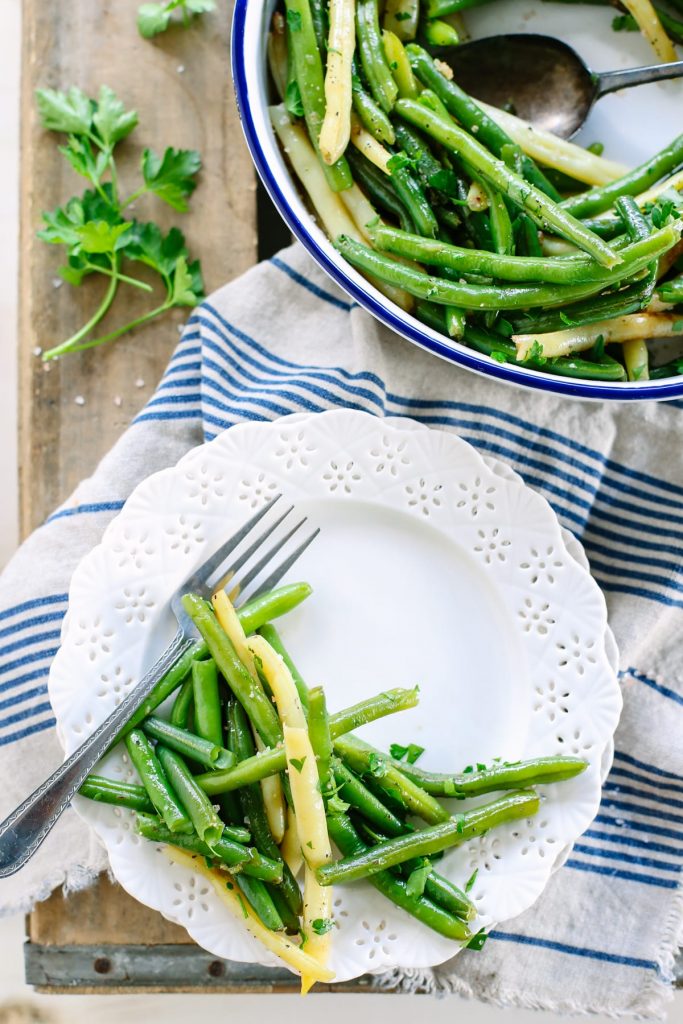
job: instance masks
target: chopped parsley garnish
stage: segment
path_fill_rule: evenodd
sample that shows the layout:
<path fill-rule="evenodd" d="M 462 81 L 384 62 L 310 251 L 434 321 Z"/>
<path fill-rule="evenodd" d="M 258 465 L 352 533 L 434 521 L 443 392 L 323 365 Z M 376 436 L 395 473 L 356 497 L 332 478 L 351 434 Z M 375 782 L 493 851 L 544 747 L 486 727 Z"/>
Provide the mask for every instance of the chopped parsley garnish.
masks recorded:
<path fill-rule="evenodd" d="M 286 16 L 287 24 L 291 32 L 297 32 L 301 31 L 302 23 L 302 18 L 300 13 L 292 10 L 288 10 Z"/>
<path fill-rule="evenodd" d="M 414 764 L 424 752 L 424 747 L 411 743 L 406 746 L 396 743 L 390 744 L 390 753 L 393 758 L 400 761 L 405 758 L 408 764 Z"/>
<path fill-rule="evenodd" d="M 336 794 L 327 800 L 327 809 L 330 814 L 335 815 L 344 814 L 348 809 L 350 805 L 344 801 Z"/>
<path fill-rule="evenodd" d="M 459 813 L 455 815 L 456 823 L 456 830 L 458 834 L 462 834 L 464 830 L 464 826 L 465 818 L 463 813 Z"/>
<path fill-rule="evenodd" d="M 319 936 L 322 936 L 329 932 L 334 926 L 332 918 L 316 918 L 311 923 L 312 930 Z"/>
<path fill-rule="evenodd" d="M 301 773 L 306 760 L 306 756 L 300 759 L 290 758 L 290 765 L 294 767 L 298 773 Z"/>
<path fill-rule="evenodd" d="M 478 951 L 482 949 L 488 937 L 487 934 L 482 927 L 469 942 L 466 948 Z"/>
<path fill-rule="evenodd" d="M 418 897 L 423 895 L 427 880 L 432 871 L 432 866 L 429 860 L 426 860 L 421 866 L 414 869 L 409 876 L 406 885 L 406 892 L 409 897 Z"/>
<path fill-rule="evenodd" d="M 465 885 L 465 892 L 468 893 L 470 892 L 474 885 L 478 874 L 478 868 L 476 868 L 468 879 Z"/>
<path fill-rule="evenodd" d="M 527 357 L 527 361 L 532 361 L 542 365 L 547 361 L 542 345 L 538 340 L 534 340 Z"/>

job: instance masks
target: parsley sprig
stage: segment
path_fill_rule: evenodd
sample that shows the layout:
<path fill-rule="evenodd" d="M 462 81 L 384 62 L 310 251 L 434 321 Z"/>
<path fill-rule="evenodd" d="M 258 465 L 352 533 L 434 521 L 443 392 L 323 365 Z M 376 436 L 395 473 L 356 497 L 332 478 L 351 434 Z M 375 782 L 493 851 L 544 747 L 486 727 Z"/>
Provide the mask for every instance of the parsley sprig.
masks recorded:
<path fill-rule="evenodd" d="M 192 16 L 198 15 L 215 10 L 216 6 L 214 0 L 170 0 L 166 3 L 145 3 L 138 8 L 137 23 L 139 34 L 145 38 L 150 38 L 165 31 L 171 25 L 173 13 L 177 10 L 182 14 L 182 24 L 189 25 Z"/>
<path fill-rule="evenodd" d="M 44 228 L 37 235 L 48 243 L 65 247 L 66 263 L 57 271 L 66 282 L 77 287 L 92 273 L 109 278 L 108 288 L 93 316 L 67 340 L 44 353 L 44 359 L 87 349 L 113 340 L 177 306 L 195 306 L 204 294 L 199 260 L 191 261 L 182 232 L 174 227 L 165 235 L 154 222 L 141 223 L 126 214 L 134 202 L 145 194 L 153 194 L 179 212 L 186 211 L 202 163 L 197 151 L 168 148 L 161 157 L 148 148 L 143 151 L 141 162 L 142 183 L 134 192 L 123 198 L 115 158 L 115 147 L 133 131 L 138 123 L 137 112 L 128 110 L 109 86 L 102 86 L 96 101 L 74 86 L 66 92 L 47 89 L 37 91 L 37 106 L 44 128 L 67 135 L 66 144 L 58 147 L 75 172 L 86 179 L 92 187 L 54 210 L 43 213 Z M 161 302 L 136 319 L 99 337 L 92 337 L 93 331 L 108 312 L 122 283 L 150 293 L 154 290 L 148 283 L 122 270 L 124 263 L 143 264 L 156 272 L 166 292 Z"/>

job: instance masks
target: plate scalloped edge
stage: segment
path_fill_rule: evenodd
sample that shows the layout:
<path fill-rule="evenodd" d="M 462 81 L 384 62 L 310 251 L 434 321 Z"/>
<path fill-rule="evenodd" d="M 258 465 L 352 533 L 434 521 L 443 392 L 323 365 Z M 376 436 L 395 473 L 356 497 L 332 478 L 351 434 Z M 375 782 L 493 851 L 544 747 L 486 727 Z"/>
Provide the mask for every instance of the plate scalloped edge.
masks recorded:
<path fill-rule="evenodd" d="M 140 484 L 95 548 L 74 572 L 60 650 L 50 673 L 49 690 L 63 744 L 69 752 L 100 722 L 132 684 L 140 669 L 165 639 L 160 623 L 168 620 L 167 595 L 227 532 L 254 507 L 283 485 L 292 500 L 310 495 L 327 500 L 383 503 L 456 538 L 496 578 L 530 653 L 532 719 L 541 724 L 526 753 L 584 751 L 592 767 L 564 787 L 546 787 L 548 814 L 503 835 L 485 836 L 443 858 L 444 872 L 461 881 L 476 867 L 482 868 L 472 893 L 482 914 L 477 924 L 496 925 L 529 907 L 597 812 L 601 783 L 611 763 L 613 734 L 622 704 L 616 673 L 616 647 L 607 623 L 605 600 L 589 573 L 581 544 L 559 525 L 549 504 L 503 463 L 483 457 L 458 437 L 402 418 L 383 420 L 347 409 L 237 425 Z M 107 847 L 114 875 L 133 896 L 185 927 L 194 940 L 218 956 L 279 965 L 233 922 L 199 876 L 170 861 L 162 849 L 134 835 L 132 813 L 77 799 L 74 805 Z M 453 943 L 427 931 L 385 903 L 368 886 L 349 886 L 335 893 L 335 968 L 340 981 L 371 971 L 433 966 L 453 956 Z M 104 768 L 120 778 L 131 778 L 132 771 L 119 747 L 109 755 Z M 517 902 L 507 898 L 501 864 L 516 877 Z M 572 725 L 550 748 L 548 736 L 558 738 L 557 713 Z M 85 672 L 97 681 L 93 690 L 77 686 Z M 566 610 L 559 598 L 563 587 L 573 606 Z"/>

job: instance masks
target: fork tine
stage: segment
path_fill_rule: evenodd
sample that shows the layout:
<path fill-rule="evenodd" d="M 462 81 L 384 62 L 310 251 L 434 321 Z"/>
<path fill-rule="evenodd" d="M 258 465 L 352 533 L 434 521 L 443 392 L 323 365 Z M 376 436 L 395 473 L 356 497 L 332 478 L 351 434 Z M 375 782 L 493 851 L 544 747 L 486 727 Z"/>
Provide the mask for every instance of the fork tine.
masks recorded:
<path fill-rule="evenodd" d="M 215 585 L 215 591 L 221 588 L 229 579 L 231 583 L 231 589 L 236 589 L 240 591 L 255 579 L 259 574 L 294 534 L 305 522 L 305 517 L 272 546 L 246 574 L 242 580 L 235 580 L 235 574 L 232 565 L 230 571 Z"/>
<path fill-rule="evenodd" d="M 291 505 L 274 523 L 266 528 L 247 549 L 236 560 L 231 560 L 226 571 L 225 559 L 211 575 L 215 576 L 216 572 L 221 573 L 214 583 L 210 583 L 210 577 L 205 577 L 206 586 L 215 592 L 223 587 L 228 578 L 233 577 L 237 571 L 262 545 L 273 532 L 294 509 Z"/>
<path fill-rule="evenodd" d="M 248 596 L 250 600 L 274 588 L 287 573 L 317 536 L 320 532 L 320 528 L 316 528 L 308 538 L 278 566 L 274 569 L 264 582 L 257 587 L 255 591 Z M 241 604 L 247 599 L 242 589 L 240 595 L 240 599 L 238 603 Z"/>
<path fill-rule="evenodd" d="M 234 534 L 208 559 L 200 566 L 194 574 L 194 578 L 204 583 L 221 567 L 227 555 L 239 545 L 252 529 L 282 496 L 278 494 L 265 505 Z"/>

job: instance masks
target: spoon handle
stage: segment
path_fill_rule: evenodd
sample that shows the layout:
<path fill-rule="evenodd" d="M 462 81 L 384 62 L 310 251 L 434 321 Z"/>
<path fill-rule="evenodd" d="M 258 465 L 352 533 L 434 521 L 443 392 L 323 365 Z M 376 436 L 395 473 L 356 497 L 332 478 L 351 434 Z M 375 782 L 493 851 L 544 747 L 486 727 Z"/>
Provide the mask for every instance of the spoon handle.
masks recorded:
<path fill-rule="evenodd" d="M 671 79 L 683 76 L 683 61 L 676 61 L 663 64 L 599 73 L 592 72 L 596 90 L 595 97 L 597 99 L 608 93 L 633 86 Z"/>

